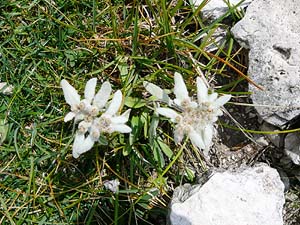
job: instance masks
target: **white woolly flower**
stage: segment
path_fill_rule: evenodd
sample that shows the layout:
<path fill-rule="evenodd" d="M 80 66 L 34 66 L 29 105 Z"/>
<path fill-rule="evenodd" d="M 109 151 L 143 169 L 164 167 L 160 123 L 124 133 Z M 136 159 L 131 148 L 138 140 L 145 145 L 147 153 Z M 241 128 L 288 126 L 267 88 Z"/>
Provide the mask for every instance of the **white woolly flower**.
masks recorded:
<path fill-rule="evenodd" d="M 78 130 L 76 133 L 74 142 L 73 147 L 73 157 L 78 158 L 82 154 L 90 150 L 93 146 L 96 141 L 98 141 L 101 133 L 111 133 L 115 132 L 126 133 L 130 133 L 132 129 L 125 124 L 129 118 L 130 110 L 128 110 L 121 115 L 117 115 L 118 111 L 121 106 L 122 102 L 122 94 L 119 89 L 115 94 L 108 108 L 100 117 L 96 117 L 90 121 L 85 120 L 80 122 L 78 126 Z"/>
<path fill-rule="evenodd" d="M 7 82 L 0 82 L 0 93 L 4 93 L 2 94 L 8 95 L 12 94 L 14 88 L 11 84 L 10 86 Z"/>
<path fill-rule="evenodd" d="M 126 133 L 131 133 L 131 128 L 125 124 L 129 120 L 130 109 L 121 115 L 117 115 L 122 103 L 122 94 L 120 90 L 115 93 L 111 102 L 106 109 L 107 102 L 111 94 L 111 86 L 108 81 L 103 83 L 99 91 L 95 94 L 97 79 L 93 78 L 87 82 L 84 93 L 84 99 L 80 100 L 80 96 L 76 90 L 66 80 L 62 80 L 61 84 L 64 94 L 66 102 L 71 106 L 71 111 L 65 116 L 64 121 L 66 122 L 75 118 L 75 122 L 80 121 L 78 125 L 78 130 L 75 135 L 73 146 L 73 157 L 77 158 L 82 154 L 90 150 L 96 141 L 98 141 L 101 133 L 111 133 L 115 132 Z M 99 116 L 100 111 L 103 113 Z"/>
<path fill-rule="evenodd" d="M 71 120 L 75 117 L 75 121 L 82 120 L 86 116 L 96 116 L 99 112 L 106 104 L 110 96 L 111 92 L 111 86 L 108 81 L 103 83 L 100 89 L 95 96 L 95 92 L 97 80 L 96 78 L 91 78 L 87 83 L 85 87 L 84 96 L 85 98 L 81 100 L 80 96 L 74 87 L 70 85 L 64 78 L 61 82 L 61 86 L 63 90 L 65 99 L 67 103 L 71 106 L 71 111 L 65 116 L 64 121 L 66 122 Z"/>
<path fill-rule="evenodd" d="M 120 183 L 118 179 L 113 179 L 115 180 L 108 180 L 103 182 L 104 187 L 109 190 L 113 192 L 114 193 L 116 193 L 118 191 Z"/>
<path fill-rule="evenodd" d="M 175 99 L 169 101 L 174 108 L 179 110 L 177 111 L 171 108 L 161 107 L 157 108 L 157 112 L 162 115 L 171 119 L 171 121 L 175 123 L 174 140 L 176 144 L 182 141 L 183 137 L 187 135 L 193 144 L 199 148 L 207 151 L 211 144 L 214 131 L 214 122 L 216 122 L 218 116 L 222 115 L 221 107 L 228 102 L 231 97 L 230 95 L 224 95 L 219 98 L 217 93 L 208 94 L 208 90 L 205 84 L 200 77 L 197 77 L 197 102 L 194 101 L 189 97 L 187 89 L 182 77 L 180 73 L 175 73 L 174 78 L 175 85 L 174 88 Z M 164 100 L 161 98 L 163 90 L 153 84 L 156 87 L 146 88 L 152 95 L 156 96 L 160 100 Z M 165 96 L 164 99 L 168 99 Z"/>

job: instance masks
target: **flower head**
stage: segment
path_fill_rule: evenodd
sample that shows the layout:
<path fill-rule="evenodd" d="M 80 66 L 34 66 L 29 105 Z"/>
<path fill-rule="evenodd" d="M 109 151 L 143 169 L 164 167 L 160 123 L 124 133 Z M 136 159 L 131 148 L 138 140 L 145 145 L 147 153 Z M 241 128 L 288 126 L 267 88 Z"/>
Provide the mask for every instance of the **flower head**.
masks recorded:
<path fill-rule="evenodd" d="M 175 100 L 170 100 L 172 108 L 178 109 L 177 111 L 171 108 L 163 107 L 158 107 L 157 111 L 159 114 L 169 118 L 175 123 L 174 138 L 175 143 L 181 142 L 184 136 L 187 135 L 193 144 L 199 148 L 206 150 L 210 147 L 214 131 L 214 124 L 217 120 L 218 116 L 222 115 L 221 107 L 232 97 L 229 95 L 224 95 L 219 98 L 217 93 L 208 94 L 208 90 L 205 84 L 201 78 L 197 76 L 197 101 L 194 101 L 189 95 L 185 84 L 182 77 L 179 73 L 175 73 L 174 78 L 175 84 L 174 88 Z M 157 90 L 161 89 L 155 85 Z M 153 87 L 151 90 L 146 88 L 149 91 L 153 90 Z"/>
<path fill-rule="evenodd" d="M 0 82 L 0 93 L 4 93 L 2 94 L 8 95 L 12 94 L 14 88 L 11 84 L 10 86 L 7 82 Z"/>
<path fill-rule="evenodd" d="M 114 193 L 116 193 L 119 189 L 119 187 L 120 183 L 118 179 L 113 179 L 115 180 L 110 180 L 104 181 L 103 185 L 104 185 L 105 188 L 113 192 Z"/>
<path fill-rule="evenodd" d="M 85 116 L 94 116 L 98 114 L 101 109 L 105 106 L 110 96 L 111 92 L 111 86 L 109 82 L 104 82 L 101 87 L 97 94 L 95 96 L 95 92 L 97 80 L 96 78 L 91 78 L 87 83 L 85 87 L 84 96 L 85 98 L 81 100 L 81 97 L 73 86 L 70 85 L 64 78 L 61 82 L 61 86 L 63 90 L 65 99 L 67 103 L 71 106 L 71 111 L 65 116 L 64 121 L 66 122 L 72 120 L 74 117 L 76 121 L 82 120 Z"/>
<path fill-rule="evenodd" d="M 82 154 L 87 151 L 88 151 L 93 147 L 94 143 L 98 141 L 101 133 L 111 133 L 115 132 L 126 133 L 131 133 L 131 128 L 125 124 L 128 120 L 130 112 L 130 110 L 125 111 L 122 115 L 116 115 L 121 105 L 122 101 L 122 95 L 121 91 L 117 91 L 114 96 L 109 106 L 105 112 L 100 116 L 95 118 L 90 121 L 86 121 L 84 120 L 79 123 L 79 129 L 76 134 L 73 146 L 73 157 L 78 158 Z"/>
<path fill-rule="evenodd" d="M 96 82 L 96 78 L 92 78 L 87 83 L 85 88 L 84 99 L 80 100 L 80 96 L 77 92 L 66 80 L 62 80 L 61 84 L 66 101 L 71 107 L 71 111 L 65 117 L 64 122 L 68 121 L 74 118 L 75 122 L 79 122 L 73 145 L 73 157 L 77 158 L 82 154 L 88 151 L 93 147 L 94 143 L 99 140 L 101 133 L 111 133 L 115 132 L 126 133 L 131 133 L 131 128 L 125 124 L 129 119 L 130 109 L 121 115 L 117 115 L 121 106 L 123 97 L 121 91 L 119 90 L 115 93 L 111 102 L 107 108 L 107 103 L 111 93 L 111 86 L 109 82 L 104 82 L 99 90 L 95 95 Z"/>

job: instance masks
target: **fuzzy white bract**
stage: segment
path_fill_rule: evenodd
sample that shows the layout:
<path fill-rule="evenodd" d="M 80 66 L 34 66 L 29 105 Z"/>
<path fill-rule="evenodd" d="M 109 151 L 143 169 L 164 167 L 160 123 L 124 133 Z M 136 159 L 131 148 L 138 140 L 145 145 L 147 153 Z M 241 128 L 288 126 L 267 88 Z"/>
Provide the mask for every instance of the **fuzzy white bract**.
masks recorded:
<path fill-rule="evenodd" d="M 7 95 L 9 95 L 13 93 L 13 91 L 14 87 L 11 85 L 10 85 L 6 82 L 0 82 L 0 93 Z"/>
<path fill-rule="evenodd" d="M 111 85 L 108 81 L 104 82 L 98 92 L 95 92 L 97 80 L 96 78 L 92 78 L 86 83 L 83 100 L 75 88 L 70 85 L 66 80 L 62 80 L 61 83 L 66 102 L 71 106 L 71 111 L 65 116 L 64 121 L 66 122 L 75 119 L 75 122 L 79 122 L 78 129 L 75 135 L 73 146 L 73 157 L 77 158 L 82 154 L 88 151 L 93 147 L 94 143 L 98 141 L 101 133 L 111 133 L 115 132 L 126 133 L 131 133 L 131 128 L 125 124 L 129 118 L 130 110 L 128 110 L 121 115 L 117 115 L 122 103 L 122 94 L 120 90 L 116 91 L 109 105 L 107 103 L 111 94 Z"/>
<path fill-rule="evenodd" d="M 169 118 L 175 123 L 174 140 L 176 144 L 182 141 L 183 137 L 186 135 L 191 139 L 192 144 L 203 150 L 207 154 L 213 138 L 214 130 L 214 124 L 217 120 L 223 113 L 221 107 L 228 102 L 232 95 L 224 95 L 219 98 L 217 93 L 208 94 L 208 89 L 203 81 L 200 77 L 197 77 L 197 101 L 194 101 L 189 95 L 185 84 L 181 74 L 175 72 L 174 79 L 175 84 L 174 89 L 175 99 L 171 100 L 163 90 L 157 86 L 151 83 L 145 82 L 144 85 L 147 91 L 149 92 L 158 99 L 168 104 L 171 107 L 158 107 L 157 111 L 159 114 Z"/>
<path fill-rule="evenodd" d="M 119 187 L 120 183 L 118 179 L 116 179 L 112 180 L 104 181 L 103 184 L 105 188 L 113 192 L 114 193 L 116 193 L 119 189 Z"/>

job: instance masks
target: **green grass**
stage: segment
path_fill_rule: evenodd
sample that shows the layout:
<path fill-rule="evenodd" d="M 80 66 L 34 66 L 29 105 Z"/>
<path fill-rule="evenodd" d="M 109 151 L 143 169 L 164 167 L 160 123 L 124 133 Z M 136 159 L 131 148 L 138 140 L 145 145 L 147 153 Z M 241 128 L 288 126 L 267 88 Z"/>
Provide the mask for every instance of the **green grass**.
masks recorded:
<path fill-rule="evenodd" d="M 214 55 L 206 53 L 203 49 L 214 40 L 210 38 L 217 27 L 231 28 L 221 22 L 225 18 L 237 12 L 234 8 L 221 18 L 209 24 L 201 19 L 200 14 L 202 6 L 195 8 L 181 1 L 126 1 L 92 0 L 88 1 L 42 0 L 2 0 L 0 4 L 0 79 L 14 85 L 14 92 L 11 96 L 1 95 L 0 118 L 7 127 L 6 138 L 0 147 L 0 224 L 155 224 L 166 217 L 168 202 L 174 187 L 185 181 L 195 181 L 190 169 L 190 163 L 198 174 L 206 170 L 197 151 L 187 142 L 180 146 L 175 146 L 172 137 L 172 126 L 165 120 L 160 120 L 152 113 L 152 103 L 144 98 L 146 93 L 141 82 L 146 81 L 158 84 L 164 88 L 173 88 L 173 75 L 175 71 L 182 73 L 190 90 L 195 93 L 194 84 L 198 67 L 207 73 L 210 79 L 217 75 L 229 80 L 220 91 L 225 92 L 234 92 L 236 85 L 244 79 L 231 71 L 228 64 L 242 70 L 240 57 L 233 45 L 233 39 L 228 32 L 226 40 Z M 133 129 L 132 135 L 115 134 L 109 136 L 107 145 L 96 144 L 93 149 L 76 160 L 72 158 L 71 147 L 74 136 L 74 126 L 72 122 L 64 123 L 63 118 L 70 108 L 65 102 L 59 83 L 62 79 L 66 79 L 82 93 L 86 81 L 93 77 L 98 77 L 99 83 L 108 80 L 113 84 L 114 90 L 121 89 L 125 97 L 124 108 L 133 107 L 129 123 Z M 103 180 L 120 179 L 120 192 L 115 194 L 103 188 Z M 192 163 L 192 157 L 197 157 L 200 165 Z M 209 35 L 200 42 L 200 36 L 205 33 Z"/>

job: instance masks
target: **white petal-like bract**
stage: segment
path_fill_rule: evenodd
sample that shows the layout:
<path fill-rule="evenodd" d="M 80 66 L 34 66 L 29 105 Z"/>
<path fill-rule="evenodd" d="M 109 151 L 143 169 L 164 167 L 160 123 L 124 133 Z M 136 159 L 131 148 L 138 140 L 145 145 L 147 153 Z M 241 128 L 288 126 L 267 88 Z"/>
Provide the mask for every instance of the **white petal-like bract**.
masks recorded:
<path fill-rule="evenodd" d="M 205 84 L 201 78 L 199 77 L 197 77 L 197 99 L 199 104 L 200 104 L 207 101 L 208 99 L 208 90 Z"/>
<path fill-rule="evenodd" d="M 111 127 L 111 131 L 114 132 L 126 133 L 130 133 L 132 130 L 130 127 L 124 124 L 112 124 Z"/>
<path fill-rule="evenodd" d="M 93 78 L 89 80 L 86 84 L 84 94 L 86 100 L 90 103 L 91 103 L 95 95 L 95 91 L 97 82 L 97 78 Z"/>
<path fill-rule="evenodd" d="M 170 104 L 170 99 L 167 93 L 162 89 L 156 85 L 152 83 L 144 81 L 143 84 L 145 88 L 149 93 L 157 98 L 157 99 L 162 101 L 168 104 Z"/>
<path fill-rule="evenodd" d="M 204 141 L 201 135 L 198 133 L 193 129 L 192 128 L 188 134 L 189 137 L 192 143 L 192 144 L 201 149 L 205 149 L 205 146 Z"/>
<path fill-rule="evenodd" d="M 74 140 L 72 153 L 74 158 L 77 158 L 82 154 L 90 150 L 93 146 L 95 142 L 90 136 L 85 137 L 85 135 L 79 132 L 77 132 Z"/>
<path fill-rule="evenodd" d="M 174 93 L 176 97 L 176 99 L 179 99 L 181 101 L 188 99 L 189 99 L 188 92 L 185 84 L 181 74 L 175 72 L 174 77 Z"/>
<path fill-rule="evenodd" d="M 73 119 L 76 115 L 75 113 L 71 111 L 72 112 L 67 113 L 67 114 L 64 118 L 64 122 L 67 122 Z"/>
<path fill-rule="evenodd" d="M 96 94 L 94 98 L 93 105 L 94 105 L 100 109 L 104 108 L 111 94 L 112 89 L 111 88 L 111 84 L 107 81 L 103 83 L 100 89 L 97 94 Z"/>
<path fill-rule="evenodd" d="M 222 106 L 230 100 L 231 96 L 232 95 L 224 95 L 220 97 L 216 99 L 217 100 L 213 102 L 212 105 L 214 109 L 218 108 Z"/>
<path fill-rule="evenodd" d="M 69 84 L 64 78 L 60 83 L 63 90 L 64 96 L 67 103 L 71 106 L 73 106 L 80 103 L 80 96 L 74 87 Z"/>
<path fill-rule="evenodd" d="M 125 116 L 117 116 L 110 118 L 111 122 L 115 124 L 126 123 L 128 120 L 129 119 Z"/>
<path fill-rule="evenodd" d="M 213 136 L 214 130 L 213 125 L 211 124 L 209 124 L 204 128 L 203 133 L 203 140 L 206 147 L 207 148 L 209 148 L 211 144 Z"/>
<path fill-rule="evenodd" d="M 212 93 L 209 95 L 208 94 L 207 102 L 213 102 L 218 98 L 218 94 L 214 92 Z"/>
<path fill-rule="evenodd" d="M 108 108 L 105 113 L 109 115 L 115 115 L 117 113 L 121 106 L 122 102 L 122 98 L 123 98 L 122 94 L 120 90 L 116 91 L 110 104 Z"/>
<path fill-rule="evenodd" d="M 175 110 L 168 108 L 159 107 L 159 108 L 156 109 L 156 110 L 159 114 L 169 118 L 173 120 L 175 123 L 176 118 L 181 116 L 179 115 L 181 114 L 178 114 Z"/>
<path fill-rule="evenodd" d="M 121 116 L 126 118 L 127 119 L 126 123 L 128 120 L 130 115 L 131 109 L 126 110 L 122 115 L 121 113 Z"/>

